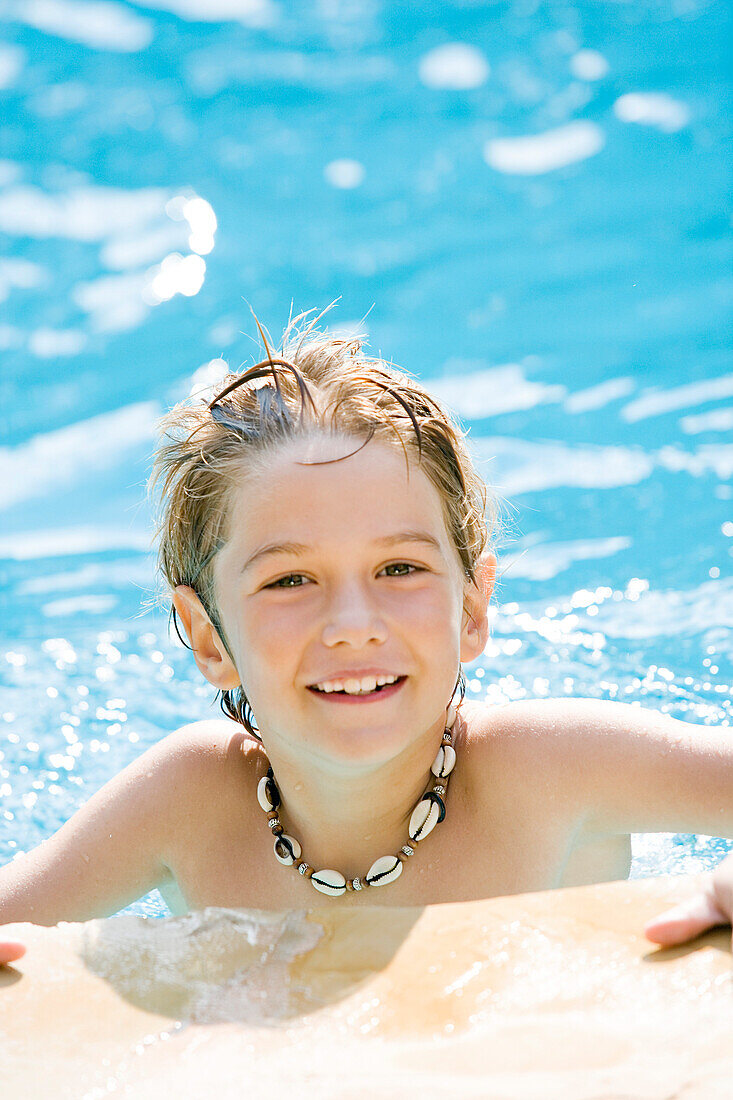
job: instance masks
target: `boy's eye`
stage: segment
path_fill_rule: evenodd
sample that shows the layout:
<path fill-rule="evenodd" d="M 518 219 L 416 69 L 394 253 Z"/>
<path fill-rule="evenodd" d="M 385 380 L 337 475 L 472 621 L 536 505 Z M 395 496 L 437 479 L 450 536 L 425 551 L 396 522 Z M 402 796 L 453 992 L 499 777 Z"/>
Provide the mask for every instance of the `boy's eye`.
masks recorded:
<path fill-rule="evenodd" d="M 300 587 L 305 583 L 305 576 L 298 574 L 291 574 L 280 578 L 276 581 L 266 586 L 268 588 L 278 588 Z"/>
<path fill-rule="evenodd" d="M 384 567 L 386 572 L 390 570 L 394 572 L 388 572 L 388 576 L 407 576 L 418 571 L 418 567 L 412 565 L 408 563 L 399 562 L 397 563 L 392 563 Z"/>

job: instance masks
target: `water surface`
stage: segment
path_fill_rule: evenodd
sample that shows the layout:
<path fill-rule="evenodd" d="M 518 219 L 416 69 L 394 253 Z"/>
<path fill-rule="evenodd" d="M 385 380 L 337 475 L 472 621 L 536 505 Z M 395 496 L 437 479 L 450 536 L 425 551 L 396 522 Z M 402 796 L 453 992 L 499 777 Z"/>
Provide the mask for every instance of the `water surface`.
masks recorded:
<path fill-rule="evenodd" d="M 730 725 L 733 375 L 730 362 L 731 271 L 729 7 L 713 0 L 669 0 L 597 5 L 559 3 L 429 3 L 413 8 L 370 0 L 333 0 L 292 5 L 272 0 L 18 3 L 2 0 L 0 60 L 0 533 L 0 860 L 39 843 L 128 760 L 181 723 L 212 714 L 211 694 L 186 653 L 168 639 L 164 613 L 149 609 L 153 580 L 144 489 L 155 419 L 168 404 L 186 395 L 199 368 L 222 357 L 235 368 L 257 356 L 250 304 L 277 335 L 290 312 L 341 299 L 330 321 L 340 331 L 366 330 L 373 348 L 431 383 L 465 420 L 484 476 L 507 502 L 500 542 L 503 573 L 488 652 L 469 672 L 470 694 L 499 702 L 528 696 L 581 695 L 636 702 L 699 724 Z M 633 875 L 711 866 L 731 844 L 716 839 L 656 835 L 635 838 Z M 155 897 L 135 906 L 137 912 L 163 912 Z"/>

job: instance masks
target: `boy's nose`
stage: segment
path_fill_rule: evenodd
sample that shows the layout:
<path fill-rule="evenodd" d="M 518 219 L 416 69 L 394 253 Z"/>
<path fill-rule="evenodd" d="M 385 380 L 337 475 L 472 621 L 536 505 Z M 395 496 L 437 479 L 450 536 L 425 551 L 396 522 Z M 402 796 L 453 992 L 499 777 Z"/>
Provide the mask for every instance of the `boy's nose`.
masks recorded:
<path fill-rule="evenodd" d="M 361 587 L 353 586 L 335 595 L 330 602 L 322 636 L 323 643 L 327 646 L 332 647 L 344 642 L 355 648 L 362 647 L 370 642 L 383 643 L 387 637 L 387 629 L 378 609 Z"/>

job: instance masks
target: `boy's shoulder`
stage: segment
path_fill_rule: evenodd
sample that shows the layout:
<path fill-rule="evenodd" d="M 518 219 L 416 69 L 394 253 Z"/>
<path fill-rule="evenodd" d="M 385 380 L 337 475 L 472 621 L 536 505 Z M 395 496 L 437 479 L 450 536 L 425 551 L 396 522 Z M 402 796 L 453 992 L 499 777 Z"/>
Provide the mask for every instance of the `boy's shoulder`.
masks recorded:
<path fill-rule="evenodd" d="M 642 760 L 652 760 L 654 745 L 663 754 L 675 740 L 685 739 L 687 727 L 666 715 L 630 704 L 590 698 L 575 697 L 519 700 L 503 705 L 467 700 L 460 710 L 464 716 L 466 756 L 477 799 L 498 785 L 502 791 L 528 799 L 560 795 L 585 812 L 600 796 L 599 792 L 612 790 L 615 784 L 628 783 L 628 773 Z"/>
<path fill-rule="evenodd" d="M 465 761 L 464 781 L 470 804 L 474 806 L 481 827 L 503 828 L 511 821 L 513 828 L 556 830 L 575 834 L 584 817 L 586 800 L 582 784 L 577 781 L 577 771 L 582 768 L 583 751 L 578 752 L 578 739 L 572 734 L 579 718 L 574 699 L 526 699 L 502 704 L 465 700 L 460 709 L 463 727 L 455 748 Z"/>
<path fill-rule="evenodd" d="M 259 753 L 259 742 L 234 721 L 224 718 L 199 720 L 180 727 L 165 737 L 159 744 L 160 752 L 178 769 L 194 773 L 197 781 L 201 781 L 208 772 L 218 780 L 222 772 L 226 775 L 240 775 L 241 769 L 253 765 Z"/>
<path fill-rule="evenodd" d="M 256 747 L 259 743 L 240 724 L 230 719 L 222 718 L 203 719 L 184 724 L 168 735 L 168 740 L 182 748 L 186 747 L 192 751 L 196 749 L 202 752 L 217 752 L 230 748 L 233 742 L 244 747 Z"/>
<path fill-rule="evenodd" d="M 258 756 L 258 743 L 239 724 L 227 719 L 213 719 L 192 722 L 176 729 L 156 744 L 154 751 L 158 758 L 160 782 L 158 789 L 160 800 L 168 819 L 167 850 L 175 861 L 175 853 L 183 849 L 195 850 L 212 830 L 224 825 L 235 807 L 241 813 L 243 790 L 250 790 Z"/>
<path fill-rule="evenodd" d="M 501 738 L 529 742 L 540 739 L 562 741 L 576 733 L 597 734 L 608 732 L 619 726 L 628 727 L 643 721 L 643 715 L 650 713 L 628 704 L 585 697 L 551 697 L 536 699 L 523 699 L 500 705 L 484 701 L 466 700 L 461 707 L 471 739 L 480 744 Z"/>
<path fill-rule="evenodd" d="M 615 742 L 622 732 L 631 733 L 644 721 L 644 712 L 627 704 L 588 698 L 546 698 L 519 700 L 499 705 L 483 701 L 466 700 L 461 708 L 465 729 L 465 748 L 478 776 L 505 777 L 511 785 L 519 780 L 528 790 L 534 780 L 544 786 L 557 782 L 565 789 L 572 785 L 574 776 L 580 779 L 588 761 L 597 757 L 596 747 L 602 742 Z"/>

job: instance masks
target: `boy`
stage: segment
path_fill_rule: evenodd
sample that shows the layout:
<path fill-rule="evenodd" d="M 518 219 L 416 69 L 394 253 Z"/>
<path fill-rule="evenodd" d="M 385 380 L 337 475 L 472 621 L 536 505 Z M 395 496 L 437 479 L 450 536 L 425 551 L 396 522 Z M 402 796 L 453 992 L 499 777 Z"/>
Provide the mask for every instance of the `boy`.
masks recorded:
<path fill-rule="evenodd" d="M 0 919 L 48 924 L 108 915 L 157 886 L 174 913 L 211 905 L 273 909 L 313 906 L 324 893 L 336 904 L 420 905 L 516 893 L 627 877 L 630 859 L 629 832 L 678 830 L 733 837 L 733 746 L 727 730 L 692 726 L 638 707 L 580 699 L 525 701 L 498 707 L 461 701 L 462 663 L 476 660 L 485 649 L 496 561 L 488 541 L 494 512 L 458 429 L 444 409 L 417 382 L 364 355 L 359 342 L 319 336 L 310 326 L 297 343 L 288 329 L 280 352 L 231 380 L 211 402 L 177 406 L 166 418 L 153 476 L 162 493 L 159 566 L 171 589 L 176 624 L 182 625 L 200 671 L 220 693 L 225 720 L 191 723 L 154 746 L 104 787 L 44 845 L 0 870 Z M 733 859 L 727 858 L 684 912 L 665 914 L 645 929 L 657 943 L 680 942 L 732 917 Z"/>

